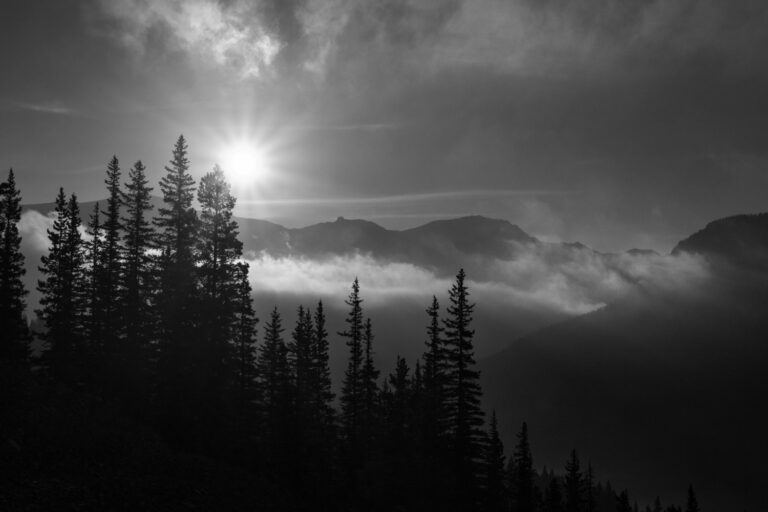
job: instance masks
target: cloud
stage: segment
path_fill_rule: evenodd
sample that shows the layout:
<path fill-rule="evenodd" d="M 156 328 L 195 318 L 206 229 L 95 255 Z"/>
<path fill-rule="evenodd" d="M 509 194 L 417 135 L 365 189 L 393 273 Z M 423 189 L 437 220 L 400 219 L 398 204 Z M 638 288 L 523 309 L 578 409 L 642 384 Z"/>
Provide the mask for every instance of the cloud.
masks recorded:
<path fill-rule="evenodd" d="M 32 248 L 31 254 L 41 254 L 48 251 L 49 243 L 47 232 L 53 225 L 53 218 L 42 214 L 35 210 L 27 210 L 22 213 L 18 226 L 19 231 L 24 245 Z"/>
<path fill-rule="evenodd" d="M 479 199 L 493 197 L 508 197 L 554 195 L 566 195 L 574 192 L 565 190 L 523 189 L 496 189 L 494 190 L 464 190 L 437 192 L 417 193 L 372 197 L 357 197 L 274 199 L 252 200 L 243 200 L 238 203 L 242 205 L 256 204 L 283 205 L 336 205 L 341 204 L 350 205 L 409 203 L 423 203 L 428 202 L 472 198 Z"/>
<path fill-rule="evenodd" d="M 179 49 L 187 53 L 201 65 L 211 64 L 235 70 L 241 78 L 260 77 L 266 73 L 281 48 L 280 40 L 272 33 L 258 15 L 255 5 L 245 1 L 238 1 L 227 4 L 209 0 L 130 0 L 115 2 L 105 0 L 100 3 L 103 12 L 120 23 L 119 41 L 142 55 L 155 48 L 158 31 L 166 36 L 165 45 L 171 49 Z"/>
<path fill-rule="evenodd" d="M 530 310 L 540 310 L 572 315 L 588 313 L 626 295 L 638 284 L 648 287 L 665 288 L 682 288 L 691 286 L 709 275 L 704 260 L 691 255 L 665 256 L 646 254 L 601 255 L 587 248 L 564 249 L 557 244 L 530 244 L 519 249 L 514 260 L 490 260 L 483 264 L 485 272 L 468 273 L 468 283 L 474 299 L 480 303 L 507 305 Z M 359 278 L 367 301 L 375 305 L 388 303 L 405 298 L 413 298 L 426 302 L 432 295 L 443 296 L 450 287 L 453 279 L 413 264 L 381 261 L 369 255 L 358 254 L 314 259 L 303 257 L 274 257 L 264 253 L 249 260 L 251 281 L 255 292 L 285 293 L 337 298 L 345 296 L 354 277 Z"/>
<path fill-rule="evenodd" d="M 750 69 L 761 62 L 752 50 L 768 40 L 763 28 L 768 20 L 768 8 L 758 0 L 721 1 L 707 0 L 620 2 L 609 0 L 390 0 L 384 3 L 376 0 L 265 0 L 261 2 L 204 0 L 127 0 L 119 2 L 100 0 L 102 13 L 119 22 L 119 41 L 143 54 L 157 46 L 182 49 L 203 64 L 213 64 L 238 71 L 240 78 L 264 77 L 280 64 L 281 70 L 338 82 L 365 79 L 381 86 L 380 79 L 399 76 L 411 82 L 421 76 L 459 68 L 487 68 L 504 73 L 584 76 L 585 71 L 632 70 L 661 66 L 674 70 L 681 61 L 715 59 L 723 65 Z"/>
<path fill-rule="evenodd" d="M 47 114 L 58 115 L 76 115 L 80 113 L 74 109 L 57 102 L 39 103 L 26 103 L 22 102 L 14 104 L 16 107 L 25 110 Z"/>

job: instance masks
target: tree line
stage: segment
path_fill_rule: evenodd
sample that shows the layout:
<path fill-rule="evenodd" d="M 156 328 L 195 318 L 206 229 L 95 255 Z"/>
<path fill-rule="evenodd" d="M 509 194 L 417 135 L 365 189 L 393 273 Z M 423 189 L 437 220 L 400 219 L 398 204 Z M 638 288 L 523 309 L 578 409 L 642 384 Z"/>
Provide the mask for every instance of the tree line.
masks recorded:
<path fill-rule="evenodd" d="M 474 357 L 473 304 L 463 270 L 459 271 L 448 293 L 445 311 L 435 296 L 427 307 L 424 354 L 412 366 L 398 356 L 393 372 L 383 377 L 374 362 L 375 337 L 372 319 L 365 314 L 360 284 L 356 277 L 346 300 L 345 328 L 335 335 L 345 343 L 349 356 L 337 398 L 329 366 L 330 335 L 322 300 L 311 307 L 300 305 L 289 333 L 276 306 L 268 315 L 257 343 L 258 320 L 253 306 L 248 264 L 244 261 L 234 209 L 236 200 L 222 170 L 217 165 L 196 183 L 190 173 L 187 141 L 180 135 L 159 184 L 163 204 L 155 213 L 145 166 L 139 160 L 124 174 L 116 157 L 108 163 L 105 180 L 106 200 L 95 205 L 84 227 L 77 197 L 59 188 L 48 236 L 50 250 L 40 259 L 40 305 L 35 314 L 45 327 L 35 334 L 28 329 L 20 236 L 21 198 L 12 170 L 0 187 L 0 326 L 3 337 L 0 353 L 4 368 L 23 368 L 73 389 L 106 397 L 157 429 L 173 445 L 230 462 L 267 479 L 296 502 L 321 510 L 465 510 L 533 512 L 633 511 L 626 490 L 619 493 L 595 480 L 591 465 L 584 470 L 575 451 L 570 454 L 563 476 L 534 470 L 527 425 L 523 423 L 512 455 L 507 460 L 494 410 L 487 421 L 481 405 L 482 393 Z M 34 334 L 45 343 L 41 354 L 33 358 L 29 347 Z M 698 512 L 695 494 L 690 487 L 686 512 Z M 657 498 L 652 512 L 683 510 L 672 506 L 663 509 Z"/>

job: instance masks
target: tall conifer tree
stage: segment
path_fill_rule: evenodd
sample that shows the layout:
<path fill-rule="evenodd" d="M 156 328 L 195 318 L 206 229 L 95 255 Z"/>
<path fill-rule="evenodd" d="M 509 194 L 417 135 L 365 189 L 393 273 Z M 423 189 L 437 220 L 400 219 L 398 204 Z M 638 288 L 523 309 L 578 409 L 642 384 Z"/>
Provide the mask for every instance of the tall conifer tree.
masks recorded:
<path fill-rule="evenodd" d="M 514 470 L 512 476 L 512 497 L 515 504 L 517 512 L 534 512 L 533 463 L 528 431 L 527 423 L 523 422 L 520 432 L 517 435 L 517 443 L 513 455 L 513 466 Z"/>
<path fill-rule="evenodd" d="M 149 187 L 143 164 L 139 159 L 129 171 L 122 196 L 122 202 L 125 208 L 125 216 L 121 219 L 124 230 L 123 242 L 125 250 L 125 265 L 123 302 L 125 325 L 126 345 L 133 361 L 143 367 L 138 369 L 140 373 L 146 373 L 148 360 L 153 357 L 151 349 L 154 334 L 155 320 L 151 303 L 155 282 L 153 282 L 151 249 L 153 244 L 153 230 L 148 217 L 149 213 L 154 207 L 151 201 L 151 193 L 154 188 Z"/>
<path fill-rule="evenodd" d="M 436 449 L 437 440 L 445 435 L 446 425 L 445 391 L 447 363 L 447 351 L 439 316 L 439 304 L 437 298 L 433 296 L 431 305 L 426 311 L 429 318 L 427 330 L 426 350 L 423 357 L 424 361 L 424 384 L 426 396 L 425 423 L 425 432 L 428 452 Z"/>
<path fill-rule="evenodd" d="M 628 492 L 625 488 L 617 497 L 617 501 L 616 512 L 632 512 L 632 508 L 630 504 Z"/>
<path fill-rule="evenodd" d="M 101 277 L 103 285 L 100 291 L 100 304 L 102 308 L 104 329 L 102 334 L 105 353 L 110 365 L 121 365 L 122 351 L 119 340 L 122 330 L 120 299 L 122 290 L 123 264 L 123 258 L 121 242 L 121 232 L 120 212 L 121 198 L 120 179 L 121 173 L 117 157 L 113 156 L 107 167 L 105 182 L 108 194 L 105 210 L 101 212 L 104 216 L 104 221 L 102 227 L 104 236 L 102 250 Z"/>
<path fill-rule="evenodd" d="M 326 319 L 322 301 L 319 301 L 314 313 L 313 350 L 315 403 L 314 410 L 320 415 L 322 424 L 326 431 L 333 426 L 335 413 L 333 406 L 335 395 L 332 388 L 331 374 L 329 364 L 329 348 L 328 333 L 326 329 Z"/>
<path fill-rule="evenodd" d="M 159 180 L 165 206 L 159 208 L 154 223 L 157 228 L 156 241 L 160 254 L 158 258 L 157 271 L 159 290 L 156 300 L 159 319 L 160 363 L 159 367 L 161 388 L 165 401 L 169 405 L 166 409 L 169 414 L 174 414 L 172 409 L 186 409 L 193 404 L 184 405 L 179 398 L 188 395 L 189 380 L 193 378 L 195 358 L 199 360 L 199 352 L 192 341 L 196 339 L 194 307 L 196 303 L 196 270 L 194 258 L 195 238 L 198 224 L 197 215 L 192 205 L 196 185 L 189 171 L 188 146 L 182 134 L 174 146 L 170 166 L 165 166 L 166 174 Z"/>
<path fill-rule="evenodd" d="M 566 473 L 565 478 L 565 508 L 566 512 L 581 512 L 584 504 L 584 479 L 580 467 L 580 462 L 576 451 L 572 450 L 568 461 L 565 466 Z"/>
<path fill-rule="evenodd" d="M 316 417 L 312 408 L 312 396 L 314 392 L 313 371 L 313 323 L 310 311 L 299 305 L 297 312 L 297 317 L 295 327 L 291 335 L 291 341 L 287 344 L 288 356 L 293 381 L 296 418 L 299 429 L 306 430 L 310 421 L 314 421 Z"/>
<path fill-rule="evenodd" d="M 221 168 L 215 166 L 212 172 L 207 173 L 201 180 L 198 192 L 198 199 L 201 208 L 197 242 L 197 253 L 199 264 L 197 271 L 201 286 L 202 325 L 201 334 L 203 339 L 198 364 L 203 369 L 208 381 L 206 386 L 209 391 L 220 392 L 227 379 L 227 367 L 233 353 L 237 289 L 237 261 L 242 254 L 242 243 L 238 238 L 238 224 L 233 218 L 233 210 L 236 201 Z"/>
<path fill-rule="evenodd" d="M 73 194 L 67 199 L 61 187 L 56 201 L 54 224 L 48 231 L 50 246 L 48 254 L 42 256 L 40 269 L 43 279 L 38 281 L 38 290 L 41 294 L 40 307 L 37 311 L 38 317 L 42 319 L 47 327 L 43 337 L 46 343 L 45 361 L 47 366 L 55 375 L 70 381 L 82 378 L 81 367 L 83 352 L 81 342 L 83 328 L 83 316 L 84 304 L 83 297 L 84 257 L 82 240 L 79 230 L 81 220 L 76 196 Z"/>
<path fill-rule="evenodd" d="M 0 183 L 0 333 L 3 333 L 3 340 L 0 344 L 0 358 L 23 363 L 29 356 L 30 335 L 24 313 L 26 304 L 25 297 L 28 293 L 21 279 L 26 272 L 24 265 L 24 257 L 20 249 L 21 239 L 18 227 L 21 217 L 20 192 L 16 187 L 15 176 L 11 168 L 6 181 Z"/>
<path fill-rule="evenodd" d="M 689 485 L 688 491 L 687 493 L 686 512 L 698 512 L 700 511 L 697 499 L 692 485 Z"/>
<path fill-rule="evenodd" d="M 253 390 L 256 374 L 256 357 L 255 348 L 256 326 L 259 321 L 255 314 L 251 295 L 252 289 L 248 277 L 248 264 L 240 261 L 237 265 L 237 280 L 235 336 L 237 347 L 237 386 L 239 398 L 239 407 L 242 412 L 253 397 Z"/>
<path fill-rule="evenodd" d="M 561 487 L 557 478 L 553 477 L 550 482 L 545 492 L 543 511 L 546 512 L 563 512 L 562 497 Z"/>
<path fill-rule="evenodd" d="M 84 245 L 86 253 L 85 261 L 86 269 L 85 301 L 86 313 L 84 337 L 88 347 L 88 353 L 89 365 L 93 367 L 100 367 L 103 361 L 103 346 L 104 320 L 102 303 L 103 293 L 103 231 L 100 219 L 100 209 L 99 202 L 95 202 L 86 230 L 89 239 Z M 94 368 L 88 373 L 94 373 Z"/>
<path fill-rule="evenodd" d="M 349 357 L 343 381 L 341 398 L 342 416 L 346 436 L 353 449 L 357 449 L 361 417 L 361 410 L 362 398 L 364 391 L 362 383 L 363 345 L 364 328 L 363 324 L 362 301 L 360 297 L 360 289 L 358 280 L 356 277 L 352 286 L 352 290 L 345 303 L 350 307 L 346 320 L 347 330 L 337 333 L 346 339 L 346 344 L 349 349 Z"/>
<path fill-rule="evenodd" d="M 264 433 L 269 460 L 274 464 L 278 463 L 277 458 L 284 454 L 288 425 L 288 415 L 290 408 L 290 379 L 287 355 L 287 348 L 282 336 L 284 331 L 280 314 L 275 306 L 264 328 L 264 341 L 258 350 L 257 371 L 259 382 L 261 404 L 264 417 Z"/>
<path fill-rule="evenodd" d="M 378 419 L 378 399 L 377 401 L 379 371 L 376 367 L 373 358 L 374 353 L 373 348 L 373 343 L 374 337 L 371 319 L 367 317 L 364 330 L 364 358 L 361 373 L 362 394 L 361 417 L 361 428 L 366 456 L 370 456 L 374 439 L 374 427 Z"/>
<path fill-rule="evenodd" d="M 469 292 L 465 282 L 465 272 L 461 268 L 449 293 L 448 317 L 444 320 L 447 349 L 446 396 L 447 417 L 452 454 L 454 458 L 458 481 L 456 503 L 463 510 L 477 507 L 478 491 L 477 477 L 484 439 L 483 425 L 484 421 L 480 403 L 482 393 L 479 382 L 479 373 L 475 367 L 473 340 L 475 331 L 471 328 L 474 305 L 469 300 Z"/>
<path fill-rule="evenodd" d="M 497 418 L 495 410 L 492 412 L 488 436 L 488 442 L 486 446 L 484 466 L 485 474 L 485 510 L 489 512 L 499 512 L 506 511 L 507 505 L 504 474 L 505 462 L 504 447 L 499 435 Z"/>

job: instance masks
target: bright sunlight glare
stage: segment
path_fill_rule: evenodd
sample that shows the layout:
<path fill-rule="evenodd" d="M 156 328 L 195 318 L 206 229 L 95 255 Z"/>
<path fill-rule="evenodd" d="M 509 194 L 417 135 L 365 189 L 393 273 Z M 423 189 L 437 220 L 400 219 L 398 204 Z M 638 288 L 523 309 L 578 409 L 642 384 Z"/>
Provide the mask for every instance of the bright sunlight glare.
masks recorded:
<path fill-rule="evenodd" d="M 268 168 L 265 156 L 264 151 L 255 144 L 241 141 L 230 145 L 223 149 L 220 156 L 221 166 L 229 181 L 236 186 L 240 186 L 255 185 L 262 181 L 268 173 Z"/>

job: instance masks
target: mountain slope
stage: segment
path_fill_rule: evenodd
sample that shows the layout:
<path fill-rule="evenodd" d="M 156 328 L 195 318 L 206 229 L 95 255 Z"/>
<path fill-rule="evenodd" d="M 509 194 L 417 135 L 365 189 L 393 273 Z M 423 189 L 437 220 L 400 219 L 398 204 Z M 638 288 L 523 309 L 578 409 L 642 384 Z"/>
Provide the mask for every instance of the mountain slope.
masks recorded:
<path fill-rule="evenodd" d="M 564 454 L 574 447 L 591 460 L 599 473 L 611 476 L 615 487 L 635 489 L 640 500 L 651 500 L 657 492 L 668 501 L 683 502 L 682 492 L 692 482 L 707 510 L 766 510 L 768 503 L 762 490 L 766 477 L 768 416 L 762 407 L 768 388 L 765 370 L 768 365 L 768 274 L 753 271 L 758 260 L 744 258 L 758 253 L 768 234 L 764 216 L 744 216 L 715 222 L 677 246 L 676 252 L 695 251 L 713 262 L 711 277 L 687 287 L 638 287 L 631 295 L 596 312 L 549 327 L 513 342 L 506 350 L 480 361 L 487 406 L 497 408 L 501 424 L 518 425 L 525 419 L 531 427 L 538 463 L 562 467 Z M 754 268 L 748 274 L 733 272 L 747 264 Z"/>

